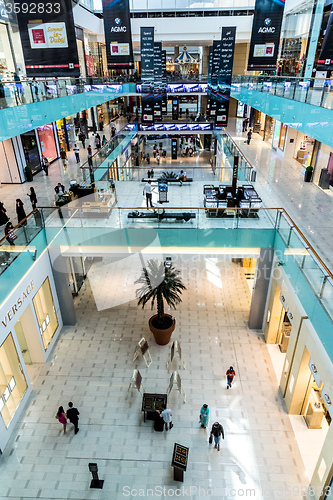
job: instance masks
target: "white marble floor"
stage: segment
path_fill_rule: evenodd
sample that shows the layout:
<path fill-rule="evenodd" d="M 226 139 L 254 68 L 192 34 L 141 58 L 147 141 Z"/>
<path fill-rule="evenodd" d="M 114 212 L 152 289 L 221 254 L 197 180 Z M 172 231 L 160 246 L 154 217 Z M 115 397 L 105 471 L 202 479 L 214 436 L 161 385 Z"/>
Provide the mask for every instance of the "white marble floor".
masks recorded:
<path fill-rule="evenodd" d="M 77 326 L 65 328 L 49 360 L 35 379 L 31 401 L 0 461 L 0 499 L 97 499 L 106 500 L 139 497 L 139 489 L 167 488 L 159 498 L 165 499 L 175 495 L 197 499 L 210 495 L 226 500 L 249 497 L 258 500 L 270 500 L 281 497 L 288 488 L 297 488 L 302 499 L 301 490 L 308 482 L 289 418 L 286 412 L 267 347 L 261 334 L 248 330 L 247 325 L 251 296 L 242 268 L 227 258 L 179 255 L 172 257 L 188 289 L 183 295 L 183 302 L 174 313 L 177 323 L 173 338 L 180 341 L 186 365 L 186 371 L 175 363 L 168 371 L 166 364 L 169 347 L 156 346 L 146 325 L 152 311 L 138 308 L 135 300 L 114 302 L 112 291 L 133 287 L 133 282 L 140 269 L 127 258 L 119 268 L 107 259 L 94 265 L 84 286 L 76 300 Z M 141 409 L 141 397 L 134 389 L 126 399 L 126 393 L 134 367 L 140 369 L 147 392 L 166 392 L 171 372 L 178 368 L 187 399 L 186 405 L 175 388 L 167 401 L 174 414 L 174 427 L 171 432 L 155 433 L 150 420 L 144 423 Z M 204 402 L 210 407 L 210 425 L 217 420 L 225 427 L 225 437 L 220 452 L 208 444 L 208 430 L 201 429 L 198 421 L 199 409 Z M 54 416 L 57 408 L 71 400 L 80 409 L 80 432 L 75 436 L 71 424 L 65 436 Z M 171 458 L 175 441 L 190 448 L 188 466 L 184 484 L 173 481 Z M 149 342 L 153 363 L 148 370 L 142 359 L 132 362 L 135 346 L 143 334 Z M 100 478 L 105 480 L 103 490 L 90 490 L 89 462 L 97 462 Z M 237 377 L 231 390 L 226 389 L 225 372 L 232 363 Z"/>
<path fill-rule="evenodd" d="M 261 197 L 266 207 L 283 207 L 288 213 L 325 262 L 331 269 L 333 265 L 332 248 L 333 240 L 333 197 L 327 194 L 314 183 L 304 183 L 300 164 L 292 158 L 283 158 L 275 151 L 257 133 L 253 135 L 250 145 L 244 144 L 245 133 L 242 133 L 242 119 L 231 119 L 228 127 L 228 131 L 240 148 L 246 155 L 257 171 L 257 179 L 255 186 Z"/>

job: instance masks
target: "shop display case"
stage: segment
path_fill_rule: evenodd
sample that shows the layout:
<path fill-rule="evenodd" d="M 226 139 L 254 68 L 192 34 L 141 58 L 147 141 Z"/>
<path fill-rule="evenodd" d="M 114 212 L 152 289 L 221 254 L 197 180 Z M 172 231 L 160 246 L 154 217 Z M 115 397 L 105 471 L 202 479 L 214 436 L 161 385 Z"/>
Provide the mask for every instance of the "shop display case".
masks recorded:
<path fill-rule="evenodd" d="M 319 397 L 318 392 L 312 389 L 310 394 L 308 407 L 305 416 L 305 420 L 309 429 L 322 429 L 322 421 L 324 417 L 324 413 L 322 405 Z"/>
<path fill-rule="evenodd" d="M 85 216 L 103 217 L 109 217 L 110 214 L 115 201 L 113 193 L 95 193 L 89 197 L 89 201 L 82 202 L 82 210 Z"/>
<path fill-rule="evenodd" d="M 258 217 L 258 210 L 262 207 L 262 202 L 252 185 L 239 186 L 236 190 L 236 195 L 233 197 L 231 190 L 231 186 L 227 185 L 220 185 L 217 187 L 213 185 L 204 185 L 203 194 L 204 192 L 204 205 L 208 217 L 232 217 L 235 215 L 234 211 L 228 210 L 227 209 L 237 207 L 241 209 L 238 213 L 239 216 L 244 217 Z"/>

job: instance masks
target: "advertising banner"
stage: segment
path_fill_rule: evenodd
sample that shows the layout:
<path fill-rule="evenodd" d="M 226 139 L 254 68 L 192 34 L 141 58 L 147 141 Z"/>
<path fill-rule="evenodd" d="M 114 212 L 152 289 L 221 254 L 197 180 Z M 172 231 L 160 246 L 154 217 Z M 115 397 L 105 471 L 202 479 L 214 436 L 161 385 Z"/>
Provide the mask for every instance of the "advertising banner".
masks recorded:
<path fill-rule="evenodd" d="M 154 78 L 155 74 L 154 67 L 154 27 L 141 27 L 141 77 L 142 83 L 141 87 L 142 97 L 142 123 L 152 123 L 154 119 Z"/>
<path fill-rule="evenodd" d="M 154 118 L 161 121 L 162 115 L 162 97 L 163 93 L 162 82 L 163 71 L 162 62 L 162 42 L 155 42 L 154 45 Z"/>
<path fill-rule="evenodd" d="M 211 45 L 209 48 L 209 53 L 208 70 L 208 74 L 207 101 L 207 109 L 206 113 L 208 117 L 210 117 L 210 113 L 211 103 L 210 96 L 208 91 L 208 87 L 209 87 L 211 83 L 212 73 L 212 60 L 213 48 Z"/>
<path fill-rule="evenodd" d="M 27 0 L 22 6 L 17 13 L 17 17 L 22 45 L 27 76 L 39 77 L 54 76 L 79 76 L 80 72 L 71 0 L 59 0 L 55 3 L 39 4 L 44 6 L 42 12 L 36 8 L 36 3 L 30 0 Z"/>
<path fill-rule="evenodd" d="M 285 0 L 256 0 L 255 7 L 251 38 L 248 66 L 248 71 L 253 70 L 266 71 L 271 70 L 275 70 L 277 60 L 284 9 L 285 4 Z"/>
<path fill-rule="evenodd" d="M 134 67 L 130 17 L 129 0 L 103 0 L 103 10 L 104 24 L 108 69 L 130 69 Z"/>
<path fill-rule="evenodd" d="M 162 50 L 162 85 L 163 89 L 162 96 L 162 115 L 166 115 L 167 113 L 167 79 L 166 62 L 167 58 L 166 57 L 166 50 Z"/>
<path fill-rule="evenodd" d="M 218 76 L 217 107 L 215 119 L 215 123 L 218 125 L 227 126 L 228 120 L 228 115 L 229 107 L 233 65 L 236 34 L 236 27 L 223 27 L 222 32 L 220 52 L 220 64 Z"/>
<path fill-rule="evenodd" d="M 220 66 L 220 59 L 221 41 L 214 41 L 212 49 L 212 65 L 210 82 L 208 86 L 208 96 L 210 104 L 209 111 L 209 116 L 212 118 L 216 116 L 217 102 L 218 78 Z"/>
<path fill-rule="evenodd" d="M 318 71 L 333 71 L 333 6 L 329 18 L 327 26 L 318 61 L 316 69 Z"/>

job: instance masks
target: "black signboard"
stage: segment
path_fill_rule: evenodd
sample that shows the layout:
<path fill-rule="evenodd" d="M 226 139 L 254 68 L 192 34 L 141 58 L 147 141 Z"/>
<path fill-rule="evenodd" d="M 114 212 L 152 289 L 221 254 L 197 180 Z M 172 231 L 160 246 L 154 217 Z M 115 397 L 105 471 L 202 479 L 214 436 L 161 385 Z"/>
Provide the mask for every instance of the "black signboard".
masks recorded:
<path fill-rule="evenodd" d="M 130 69 L 134 67 L 130 17 L 129 0 L 103 0 L 103 10 L 105 37 L 106 43 L 107 61 L 109 69 Z"/>
<path fill-rule="evenodd" d="M 256 0 L 252 30 L 248 66 L 247 70 L 275 70 L 278 53 L 285 0 Z"/>
<path fill-rule="evenodd" d="M 142 123 L 153 123 L 154 119 L 154 46 L 154 27 L 141 27 L 141 76 L 142 84 L 141 88 L 142 96 Z"/>
<path fill-rule="evenodd" d="M 27 76 L 43 77 L 48 76 L 79 76 L 80 72 L 71 0 L 58 0 L 54 3 L 37 3 L 32 0 L 27 0 L 23 3 L 15 4 L 22 7 L 16 10 Z M 11 8 L 10 6 L 14 4 L 9 3 L 6 6 L 7 11 Z M 38 8 L 40 4 L 43 8 Z"/>
<path fill-rule="evenodd" d="M 166 50 L 162 50 L 162 85 L 163 89 L 162 96 L 162 115 L 166 115 L 167 113 L 167 81 L 166 60 Z"/>
<path fill-rule="evenodd" d="M 212 77 L 212 62 L 213 48 L 211 45 L 209 48 L 209 54 L 208 73 L 208 87 L 210 86 Z M 207 116 L 210 117 L 210 114 L 211 102 L 209 90 L 208 89 L 207 96 Z"/>
<path fill-rule="evenodd" d="M 320 53 L 316 69 L 319 71 L 324 71 L 333 70 L 333 7 L 332 7 L 326 29 L 325 34 Z"/>
<path fill-rule="evenodd" d="M 228 117 L 231 85 L 233 64 L 236 33 L 236 27 L 223 27 L 222 32 L 220 52 L 220 64 L 218 76 L 217 107 L 215 119 L 215 123 L 218 125 L 227 126 L 228 121 Z"/>
<path fill-rule="evenodd" d="M 163 93 L 162 82 L 163 71 L 162 60 L 162 42 L 155 42 L 154 45 L 154 119 L 161 120 L 162 116 L 162 97 Z"/>
<path fill-rule="evenodd" d="M 189 448 L 181 445 L 177 443 L 175 443 L 174 448 L 171 466 L 174 467 L 181 469 L 181 470 L 186 471 L 187 467 Z"/>
<path fill-rule="evenodd" d="M 211 117 L 216 117 L 217 102 L 217 98 L 216 94 L 218 89 L 218 77 L 220 65 L 220 57 L 221 41 L 214 41 L 212 51 L 212 63 L 210 83 L 208 85 L 208 96 L 210 104 L 209 112 Z"/>

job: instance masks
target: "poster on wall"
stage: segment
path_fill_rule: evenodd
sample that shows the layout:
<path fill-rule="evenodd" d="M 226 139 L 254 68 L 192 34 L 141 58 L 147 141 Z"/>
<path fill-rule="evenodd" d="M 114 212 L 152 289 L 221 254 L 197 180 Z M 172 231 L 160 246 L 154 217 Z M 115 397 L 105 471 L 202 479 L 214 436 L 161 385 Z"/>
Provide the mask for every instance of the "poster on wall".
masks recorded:
<path fill-rule="evenodd" d="M 166 63 L 167 59 L 166 54 L 166 50 L 162 50 L 162 115 L 166 115 L 167 113 L 167 76 Z"/>
<path fill-rule="evenodd" d="M 278 53 L 281 29 L 285 4 L 285 0 L 256 0 L 254 14 L 248 63 L 248 71 L 254 70 L 261 71 L 272 71 L 276 69 L 276 65 Z"/>
<path fill-rule="evenodd" d="M 154 57 L 154 27 L 141 27 L 141 79 L 142 83 L 141 88 L 142 96 L 142 123 L 152 123 L 154 119 L 154 78 L 155 74 Z"/>
<path fill-rule="evenodd" d="M 102 4 L 103 6 L 104 27 L 106 44 L 107 59 L 108 69 L 130 69 L 134 67 L 130 17 L 129 0 L 103 0 Z"/>
<path fill-rule="evenodd" d="M 233 64 L 236 34 L 236 27 L 223 27 L 222 31 L 220 51 L 220 60 L 218 76 L 217 107 L 215 121 L 216 125 L 227 126 L 228 122 L 228 118 L 231 86 Z"/>
<path fill-rule="evenodd" d="M 329 71 L 333 70 L 333 6 L 332 6 L 323 41 L 316 69 L 319 71 Z"/>
<path fill-rule="evenodd" d="M 80 76 L 80 71 L 71 0 L 59 0 L 55 3 L 41 4 L 45 7 L 41 10 L 36 9 L 36 3 L 31 0 L 28 0 L 23 4 L 27 7 L 18 11 L 17 16 L 24 57 L 27 76 L 41 77 L 50 76 Z"/>
<path fill-rule="evenodd" d="M 212 118 L 216 116 L 217 102 L 218 78 L 219 71 L 220 65 L 220 57 L 221 41 L 213 41 L 212 53 L 211 72 L 210 81 L 208 85 L 209 112 L 209 116 Z"/>

